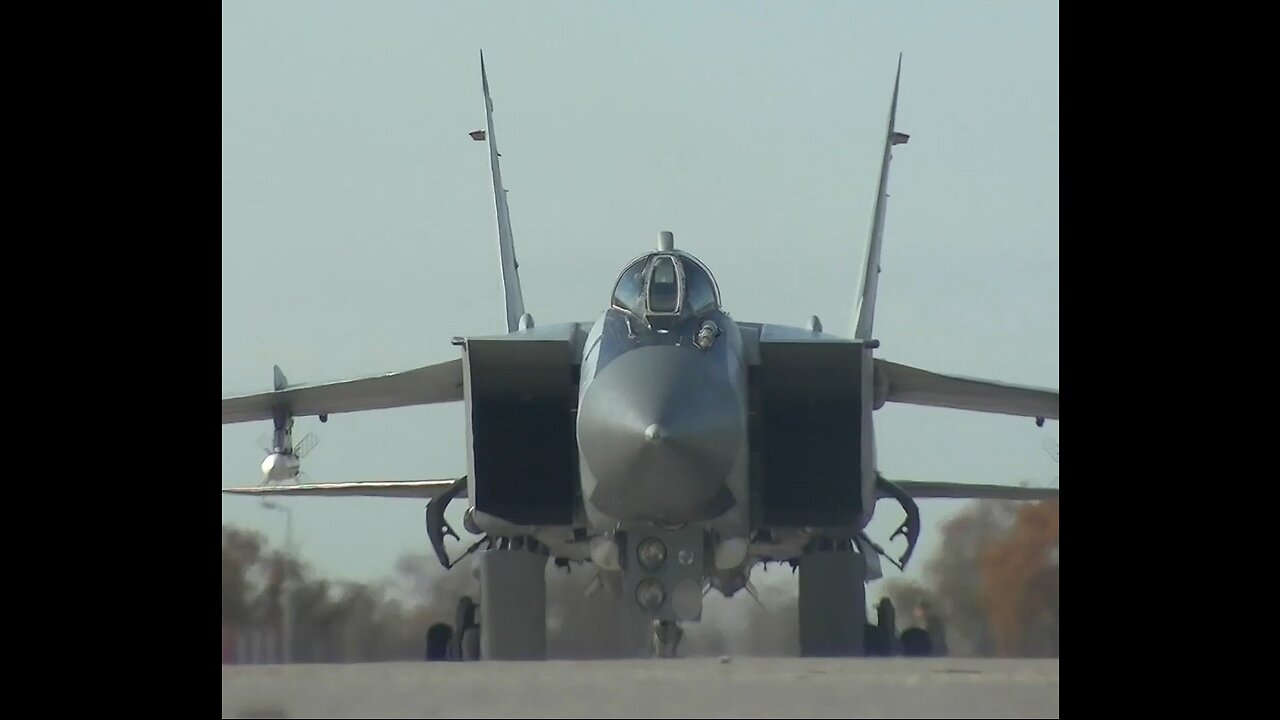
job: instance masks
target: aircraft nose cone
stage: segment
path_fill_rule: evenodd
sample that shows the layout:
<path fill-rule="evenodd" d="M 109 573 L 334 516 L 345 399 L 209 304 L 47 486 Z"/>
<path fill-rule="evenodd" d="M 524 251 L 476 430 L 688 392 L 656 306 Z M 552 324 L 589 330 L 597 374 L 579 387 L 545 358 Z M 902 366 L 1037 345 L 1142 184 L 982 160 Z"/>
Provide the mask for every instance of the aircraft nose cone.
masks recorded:
<path fill-rule="evenodd" d="M 580 405 L 578 423 L 579 447 L 597 483 L 589 498 L 601 511 L 621 520 L 689 521 L 713 517 L 727 509 L 725 480 L 745 439 L 745 409 L 720 365 L 697 350 L 666 346 L 635 348 L 612 361 L 593 379 Z"/>

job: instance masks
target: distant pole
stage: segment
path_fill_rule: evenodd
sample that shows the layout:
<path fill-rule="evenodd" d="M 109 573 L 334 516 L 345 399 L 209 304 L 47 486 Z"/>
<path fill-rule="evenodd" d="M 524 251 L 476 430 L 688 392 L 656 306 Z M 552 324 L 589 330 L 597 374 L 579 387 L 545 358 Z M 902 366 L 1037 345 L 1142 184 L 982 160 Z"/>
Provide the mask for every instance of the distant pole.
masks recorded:
<path fill-rule="evenodd" d="M 292 597 L 292 581 L 286 570 L 282 578 L 281 598 L 282 606 L 282 664 L 291 663 L 292 657 L 293 630 L 292 625 L 293 618 Z M 264 499 L 262 507 L 283 512 L 286 518 L 286 529 L 284 551 L 287 558 L 294 559 L 293 548 L 293 533 L 292 510 Z"/>

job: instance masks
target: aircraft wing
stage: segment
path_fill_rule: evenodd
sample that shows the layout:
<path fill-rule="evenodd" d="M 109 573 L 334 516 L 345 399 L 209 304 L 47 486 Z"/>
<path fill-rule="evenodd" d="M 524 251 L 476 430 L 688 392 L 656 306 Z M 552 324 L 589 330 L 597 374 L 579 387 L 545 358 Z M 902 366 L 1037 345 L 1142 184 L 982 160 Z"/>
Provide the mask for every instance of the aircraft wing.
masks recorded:
<path fill-rule="evenodd" d="M 274 405 L 285 404 L 293 416 L 304 416 L 362 411 L 458 401 L 463 400 L 463 371 L 460 359 L 409 370 L 323 383 L 290 385 L 277 390 L 222 398 L 222 424 L 271 419 Z"/>
<path fill-rule="evenodd" d="M 1059 499 L 1059 489 L 1055 487 L 1024 487 L 1020 486 L 942 482 L 910 481 L 896 480 L 892 482 L 913 498 L 932 499 L 982 499 L 1028 501 Z"/>
<path fill-rule="evenodd" d="M 457 479 L 441 479 L 437 480 L 405 481 L 373 481 L 292 485 L 271 485 L 248 487 L 224 488 L 223 493 L 245 495 L 272 495 L 318 497 L 387 497 L 429 499 L 438 496 L 451 488 Z M 465 490 L 458 496 L 466 497 Z"/>
<path fill-rule="evenodd" d="M 973 378 L 940 374 L 877 359 L 876 367 L 883 374 L 886 385 L 884 399 L 891 402 L 1059 420 L 1059 390 L 1030 387 Z"/>

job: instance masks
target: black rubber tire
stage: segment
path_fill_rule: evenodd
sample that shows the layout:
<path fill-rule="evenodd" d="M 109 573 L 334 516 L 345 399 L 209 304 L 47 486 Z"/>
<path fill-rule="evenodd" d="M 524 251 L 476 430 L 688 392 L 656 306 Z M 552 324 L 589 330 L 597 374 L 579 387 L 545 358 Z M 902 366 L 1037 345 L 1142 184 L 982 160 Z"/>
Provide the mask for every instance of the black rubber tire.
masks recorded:
<path fill-rule="evenodd" d="M 426 649 L 425 660 L 430 661 L 444 661 L 449 659 L 453 630 L 447 623 L 436 623 L 429 628 L 426 634 Z"/>
<path fill-rule="evenodd" d="M 910 628 L 902 633 L 901 642 L 902 653 L 904 656 L 921 657 L 929 656 L 933 654 L 932 640 L 928 632 L 920 628 Z"/>

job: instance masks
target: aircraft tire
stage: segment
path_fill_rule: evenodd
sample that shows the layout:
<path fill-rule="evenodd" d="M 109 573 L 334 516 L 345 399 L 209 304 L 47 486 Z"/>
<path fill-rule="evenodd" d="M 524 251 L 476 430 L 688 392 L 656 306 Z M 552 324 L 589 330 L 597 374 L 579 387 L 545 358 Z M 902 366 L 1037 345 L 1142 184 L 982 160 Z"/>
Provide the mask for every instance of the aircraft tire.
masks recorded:
<path fill-rule="evenodd" d="M 866 612 L 865 559 L 850 547 L 808 551 L 799 562 L 799 628 L 801 657 L 856 657 L 865 655 L 867 616 Z"/>
<path fill-rule="evenodd" d="M 435 623 L 428 630 L 426 634 L 426 645 L 425 660 L 430 661 L 444 661 L 450 659 L 453 630 L 447 623 Z"/>
<path fill-rule="evenodd" d="M 903 655 L 911 657 L 925 657 L 933 655 L 932 639 L 926 630 L 919 628 L 909 628 L 902 633 L 900 641 Z"/>
<path fill-rule="evenodd" d="M 468 629 L 476 626 L 476 619 L 478 612 L 478 607 L 474 600 L 468 595 L 464 595 L 459 598 L 455 612 L 455 622 L 450 643 L 450 653 L 449 658 L 454 661 L 462 661 L 466 660 L 464 644 L 465 634 Z"/>
<path fill-rule="evenodd" d="M 481 659 L 481 650 L 480 629 L 476 625 L 467 629 L 463 632 L 460 645 L 461 651 L 461 660 L 466 661 L 477 661 Z"/>
<path fill-rule="evenodd" d="M 888 632 L 880 626 L 866 623 L 864 633 L 864 648 L 867 656 L 880 657 L 886 657 L 891 655 L 891 640 Z"/>

